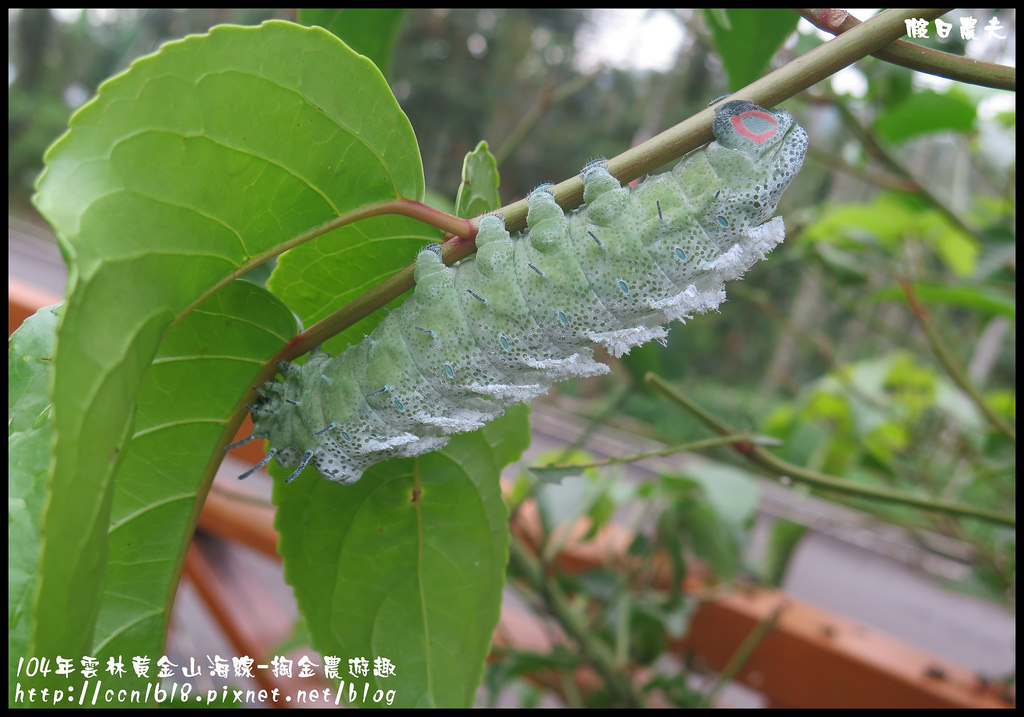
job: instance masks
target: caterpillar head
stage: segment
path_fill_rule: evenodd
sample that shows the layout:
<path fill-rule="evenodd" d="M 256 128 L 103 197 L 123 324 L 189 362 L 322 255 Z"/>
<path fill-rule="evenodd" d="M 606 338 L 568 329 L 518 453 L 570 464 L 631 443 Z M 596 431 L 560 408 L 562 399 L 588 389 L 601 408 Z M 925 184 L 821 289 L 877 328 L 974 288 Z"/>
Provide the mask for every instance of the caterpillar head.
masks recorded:
<path fill-rule="evenodd" d="M 730 101 L 717 108 L 713 128 L 716 139 L 706 150 L 706 157 L 716 175 L 729 190 L 730 204 L 744 207 L 752 224 L 759 224 L 771 217 L 783 192 L 800 169 L 808 146 L 808 137 L 804 129 L 795 123 L 791 115 L 783 109 L 765 109 L 746 101 Z"/>
<path fill-rule="evenodd" d="M 806 135 L 800 127 L 795 124 L 791 115 L 783 109 L 765 109 L 746 101 L 730 101 L 717 107 L 712 131 L 721 146 L 742 153 L 755 162 L 769 160 L 788 146 L 798 146 L 801 139 L 806 143 Z"/>

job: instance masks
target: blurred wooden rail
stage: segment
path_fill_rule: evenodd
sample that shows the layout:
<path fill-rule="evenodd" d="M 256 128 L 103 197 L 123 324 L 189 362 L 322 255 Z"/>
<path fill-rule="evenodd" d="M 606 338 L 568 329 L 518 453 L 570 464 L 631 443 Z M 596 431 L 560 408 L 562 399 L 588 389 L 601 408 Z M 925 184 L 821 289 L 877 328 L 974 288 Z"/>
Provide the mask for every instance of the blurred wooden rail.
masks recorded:
<path fill-rule="evenodd" d="M 752 629 L 778 610 L 776 622 L 735 678 L 765 696 L 770 706 L 811 708 L 834 707 L 882 708 L 887 707 L 1013 707 L 1013 697 L 962 667 L 874 630 L 774 590 L 751 587 L 716 593 L 698 608 L 685 639 L 668 641 L 671 651 L 681 657 L 694 656 L 717 672 L 723 668 Z M 258 625 L 241 626 L 234 616 L 239 605 L 259 601 L 252 584 L 232 585 L 210 567 L 194 544 L 186 563 L 186 575 L 197 584 L 197 588 L 240 654 L 267 654 L 282 636 L 258 629 Z M 273 509 L 233 499 L 211 491 L 198 522 L 202 531 L 249 547 L 277 559 Z M 626 548 L 633 537 L 612 525 L 603 529 L 591 541 L 568 540 L 558 557 L 560 569 L 573 573 L 599 567 L 620 566 L 630 560 Z M 494 639 L 495 649 L 549 650 L 552 646 L 537 617 L 519 610 L 504 609 Z M 9 277 L 9 334 L 39 308 L 59 302 L 61 298 Z M 535 512 L 529 504 L 517 512 L 511 529 L 527 544 L 535 547 L 540 525 Z M 264 455 L 261 441 L 238 448 L 235 454 L 252 465 Z M 696 581 L 688 582 L 685 589 L 696 597 L 708 591 Z M 578 675 L 581 686 L 594 685 L 595 675 Z M 586 533 L 586 525 L 578 524 L 573 532 L 580 537 Z M 665 589 L 668 572 L 654 579 Z M 244 425 L 238 434 L 247 435 L 250 429 Z"/>

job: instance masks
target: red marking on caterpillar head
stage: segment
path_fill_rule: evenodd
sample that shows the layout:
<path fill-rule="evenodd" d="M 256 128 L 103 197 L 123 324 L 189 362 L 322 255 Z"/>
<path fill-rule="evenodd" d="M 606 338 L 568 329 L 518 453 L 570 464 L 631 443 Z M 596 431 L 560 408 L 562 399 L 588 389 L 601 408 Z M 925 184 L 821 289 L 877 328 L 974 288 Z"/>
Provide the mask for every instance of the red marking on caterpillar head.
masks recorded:
<path fill-rule="evenodd" d="M 733 126 L 740 134 L 758 144 L 762 143 L 773 136 L 777 130 L 777 119 L 768 113 L 760 110 L 750 110 L 733 116 L 730 119 Z M 744 124 L 745 119 L 752 117 L 767 121 L 771 125 L 770 128 L 760 133 L 755 133 Z"/>

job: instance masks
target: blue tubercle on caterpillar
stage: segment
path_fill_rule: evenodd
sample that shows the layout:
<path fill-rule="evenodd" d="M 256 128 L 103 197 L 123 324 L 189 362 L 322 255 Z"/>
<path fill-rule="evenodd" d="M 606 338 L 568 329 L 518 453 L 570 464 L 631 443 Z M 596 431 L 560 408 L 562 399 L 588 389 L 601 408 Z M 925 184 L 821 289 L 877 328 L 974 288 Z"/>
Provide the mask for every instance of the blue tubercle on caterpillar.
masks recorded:
<path fill-rule="evenodd" d="M 597 342 L 619 357 L 632 347 L 667 336 L 665 324 L 716 308 L 725 299 L 724 282 L 736 279 L 784 239 L 783 220 L 773 215 L 781 195 L 801 167 L 808 144 L 807 135 L 784 110 L 766 110 L 743 100 L 718 106 L 714 124 L 715 141 L 683 157 L 671 171 L 650 177 L 632 189 L 620 185 L 601 162 L 588 163 L 583 171 L 585 207 L 565 216 L 545 184 L 530 193 L 527 231 L 512 238 L 498 214 L 480 219 L 476 255 L 450 268 L 433 247 L 420 251 L 415 266 L 416 289 L 401 307 L 387 314 L 370 336 L 335 358 L 315 351 L 302 366 L 282 364 L 281 377 L 264 385 L 253 409 L 254 437 L 268 438 L 272 450 L 257 469 L 274 457 L 283 466 L 299 466 L 287 480 L 293 480 L 309 462 L 326 478 L 346 485 L 357 481 L 368 467 L 392 457 L 420 455 L 441 448 L 452 434 L 478 429 L 514 404 L 535 398 L 559 380 L 608 372 L 608 366 L 595 361 L 590 347 Z"/>

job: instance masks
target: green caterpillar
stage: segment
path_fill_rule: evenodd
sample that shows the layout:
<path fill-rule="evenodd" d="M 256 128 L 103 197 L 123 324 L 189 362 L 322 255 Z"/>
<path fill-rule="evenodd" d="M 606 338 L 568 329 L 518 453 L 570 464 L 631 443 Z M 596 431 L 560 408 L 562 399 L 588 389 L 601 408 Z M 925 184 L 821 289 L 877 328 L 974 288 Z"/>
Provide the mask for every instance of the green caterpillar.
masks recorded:
<path fill-rule="evenodd" d="M 529 194 L 528 230 L 512 238 L 498 214 L 481 218 L 475 256 L 453 267 L 444 266 L 436 247 L 422 250 L 416 260 L 414 292 L 401 307 L 390 313 L 364 341 L 335 358 L 315 351 L 302 366 L 282 364 L 282 376 L 259 389 L 261 397 L 252 409 L 255 437 L 270 439 L 268 455 L 243 478 L 275 457 L 282 466 L 297 466 L 289 482 L 311 462 L 325 478 L 347 485 L 358 480 L 369 466 L 392 457 L 421 455 L 444 446 L 450 434 L 478 429 L 514 404 L 531 400 L 562 379 L 606 373 L 609 367 L 594 361 L 590 345 L 601 344 L 617 357 L 635 346 L 667 336 L 663 324 L 716 308 L 725 299 L 724 281 L 736 279 L 785 238 L 782 218 L 772 218 L 780 197 L 802 165 L 808 142 L 806 132 L 783 110 L 767 110 L 741 100 L 721 105 L 713 122 L 716 140 L 684 157 L 670 172 L 650 177 L 633 189 L 624 187 L 598 162 L 583 169 L 585 207 L 566 216 L 545 186 Z"/>

